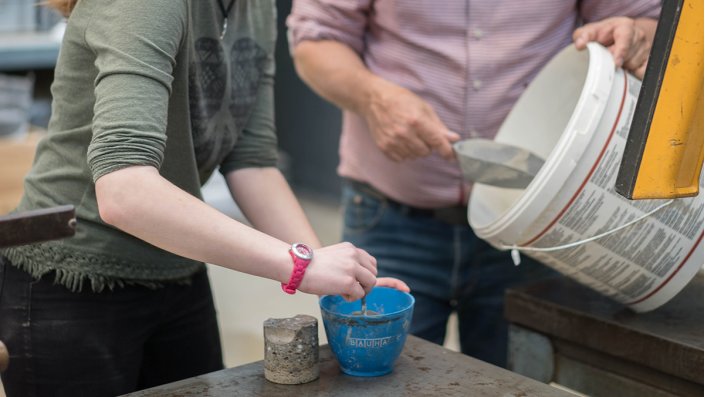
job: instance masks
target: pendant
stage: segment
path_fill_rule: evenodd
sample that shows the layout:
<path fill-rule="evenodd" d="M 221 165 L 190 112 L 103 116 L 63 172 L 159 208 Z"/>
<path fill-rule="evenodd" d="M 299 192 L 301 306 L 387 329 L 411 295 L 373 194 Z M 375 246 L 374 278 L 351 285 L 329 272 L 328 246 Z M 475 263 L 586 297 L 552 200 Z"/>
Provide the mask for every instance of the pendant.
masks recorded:
<path fill-rule="evenodd" d="M 220 37 L 221 42 L 224 38 L 227 30 L 228 24 L 228 20 L 226 17 L 223 21 L 222 31 Z"/>

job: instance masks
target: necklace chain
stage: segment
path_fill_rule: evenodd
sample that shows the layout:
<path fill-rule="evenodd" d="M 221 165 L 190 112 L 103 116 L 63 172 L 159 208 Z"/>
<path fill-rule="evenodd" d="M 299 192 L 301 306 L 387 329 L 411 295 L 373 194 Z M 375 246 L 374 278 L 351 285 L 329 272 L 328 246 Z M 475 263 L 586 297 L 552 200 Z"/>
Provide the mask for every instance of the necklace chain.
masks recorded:
<path fill-rule="evenodd" d="M 222 0 L 217 0 L 223 19 L 223 24 L 221 33 L 220 40 L 224 39 L 227 29 L 228 25 L 228 17 L 233 7 L 235 0 L 231 0 L 226 8 Z"/>

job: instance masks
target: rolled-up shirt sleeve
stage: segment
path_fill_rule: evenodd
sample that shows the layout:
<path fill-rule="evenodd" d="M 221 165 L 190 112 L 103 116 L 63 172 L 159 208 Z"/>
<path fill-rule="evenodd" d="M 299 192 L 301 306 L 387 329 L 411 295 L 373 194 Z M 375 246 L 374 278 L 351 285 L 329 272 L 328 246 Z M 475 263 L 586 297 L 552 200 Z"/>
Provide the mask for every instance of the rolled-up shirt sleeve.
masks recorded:
<path fill-rule="evenodd" d="M 166 143 L 167 114 L 175 61 L 187 23 L 186 19 L 187 11 L 183 1 L 153 1 L 133 0 L 109 1 L 91 0 L 97 3 L 92 8 L 93 14 L 85 32 L 86 45 L 95 53 L 97 74 L 95 81 L 95 100 L 91 142 L 88 147 L 87 159 L 94 181 L 106 174 L 132 165 L 149 165 L 159 169 L 163 160 Z M 131 18 L 120 18 L 127 13 Z"/>
<path fill-rule="evenodd" d="M 585 0 L 580 3 L 580 13 L 584 22 L 595 22 L 609 17 L 618 16 L 624 16 L 634 18 L 644 17 L 658 19 L 661 8 L 661 0 L 641 0 L 637 1 L 631 0 Z"/>
<path fill-rule="evenodd" d="M 294 0 L 291 12 L 287 19 L 289 45 L 292 49 L 299 43 L 306 40 L 333 40 L 344 43 L 359 54 L 363 52 L 365 44 L 364 40 L 372 0 Z"/>

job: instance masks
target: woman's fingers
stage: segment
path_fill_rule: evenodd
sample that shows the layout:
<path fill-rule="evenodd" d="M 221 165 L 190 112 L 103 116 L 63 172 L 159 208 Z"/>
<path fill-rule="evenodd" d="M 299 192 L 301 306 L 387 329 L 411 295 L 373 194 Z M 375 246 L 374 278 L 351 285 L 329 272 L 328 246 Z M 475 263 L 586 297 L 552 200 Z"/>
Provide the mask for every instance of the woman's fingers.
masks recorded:
<path fill-rule="evenodd" d="M 363 250 L 356 247 L 350 243 L 346 242 L 317 249 L 314 253 L 314 259 L 305 274 L 300 289 L 304 292 L 321 295 L 341 295 L 347 300 L 354 300 L 359 299 L 372 289 L 376 283 L 376 259 Z"/>
<path fill-rule="evenodd" d="M 381 277 L 377 279 L 376 285 L 381 287 L 385 287 L 394 288 L 401 291 L 406 292 L 410 292 L 410 287 L 406 283 L 401 280 L 395 278 L 387 277 Z"/>
<path fill-rule="evenodd" d="M 369 270 L 373 275 L 377 276 L 377 263 L 376 259 L 364 250 L 363 249 L 355 248 L 358 250 L 359 260 L 359 264 Z"/>
<path fill-rule="evenodd" d="M 358 283 L 352 287 L 352 289 L 349 293 L 345 294 L 341 294 L 341 295 L 344 299 L 345 300 L 349 302 L 355 301 L 360 299 L 366 295 L 366 293 L 362 286 Z"/>
<path fill-rule="evenodd" d="M 359 284 L 364 291 L 364 293 L 368 293 L 376 285 L 377 281 L 376 275 L 371 272 L 367 269 L 363 267 L 358 267 L 356 274 L 356 278 Z"/>

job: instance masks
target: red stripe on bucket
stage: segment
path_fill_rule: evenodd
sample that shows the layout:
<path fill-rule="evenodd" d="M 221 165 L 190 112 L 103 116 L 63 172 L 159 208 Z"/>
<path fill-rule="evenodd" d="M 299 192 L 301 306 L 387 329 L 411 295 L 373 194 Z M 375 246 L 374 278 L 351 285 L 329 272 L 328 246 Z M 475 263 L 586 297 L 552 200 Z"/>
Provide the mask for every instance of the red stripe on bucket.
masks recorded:
<path fill-rule="evenodd" d="M 694 245 L 681 263 L 671 275 L 667 278 L 656 288 L 643 297 L 635 301 L 627 303 L 627 305 L 632 305 L 637 304 L 651 297 L 667 284 L 682 268 L 696 249 L 700 242 L 703 238 L 703 232 L 700 236 Z"/>
<path fill-rule="evenodd" d="M 569 201 L 568 203 L 549 224 L 546 228 L 533 238 L 519 246 L 526 246 L 534 242 L 545 234 L 548 230 L 552 228 L 555 224 L 564 214 L 573 203 L 588 181 L 596 169 L 604 154 L 614 134 L 622 113 L 625 101 L 628 84 L 627 83 L 627 76 L 625 71 L 624 74 L 624 83 L 623 94 L 620 105 L 619 110 L 612 128 L 604 145 L 597 159 L 590 170 L 587 176 L 578 189 Z"/>

